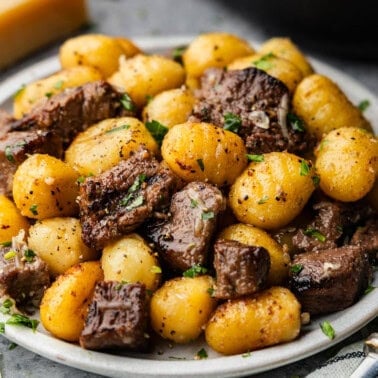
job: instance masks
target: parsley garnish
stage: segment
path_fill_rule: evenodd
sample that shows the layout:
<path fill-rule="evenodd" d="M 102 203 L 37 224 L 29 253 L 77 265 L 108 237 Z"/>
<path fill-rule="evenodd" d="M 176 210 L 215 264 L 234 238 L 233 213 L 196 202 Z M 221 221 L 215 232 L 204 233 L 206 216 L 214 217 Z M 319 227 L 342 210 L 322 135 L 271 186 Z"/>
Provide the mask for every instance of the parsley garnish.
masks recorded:
<path fill-rule="evenodd" d="M 320 183 L 320 177 L 316 175 L 314 175 L 313 177 L 312 175 L 312 180 L 315 187 L 318 187 Z"/>
<path fill-rule="evenodd" d="M 201 215 L 201 219 L 204 220 L 209 220 L 214 218 L 214 216 L 215 216 L 213 211 L 209 211 L 207 212 L 203 212 Z"/>
<path fill-rule="evenodd" d="M 364 100 L 363 100 L 358 104 L 358 108 L 363 112 L 370 106 L 370 101 L 366 99 Z"/>
<path fill-rule="evenodd" d="M 192 267 L 187 270 L 183 272 L 183 276 L 186 277 L 193 278 L 199 275 L 206 274 L 207 272 L 207 268 L 203 267 L 200 265 L 193 265 Z"/>
<path fill-rule="evenodd" d="M 191 198 L 190 201 L 190 207 L 192 208 L 196 208 L 198 205 L 198 201 L 194 199 Z"/>
<path fill-rule="evenodd" d="M 34 205 L 31 205 L 29 209 L 32 214 L 34 215 L 38 215 L 38 210 L 37 212 L 38 205 L 36 204 L 32 204 Z"/>
<path fill-rule="evenodd" d="M 52 92 L 46 92 L 45 95 L 45 97 L 49 98 L 48 99 L 52 97 L 54 93 Z"/>
<path fill-rule="evenodd" d="M 172 55 L 173 60 L 177 62 L 178 63 L 182 64 L 183 60 L 182 59 L 183 54 L 185 51 L 187 47 L 188 46 L 179 46 L 173 50 Z"/>
<path fill-rule="evenodd" d="M 269 198 L 267 195 L 265 195 L 256 203 L 260 205 L 261 204 L 263 204 L 267 202 Z"/>
<path fill-rule="evenodd" d="M 195 357 L 197 359 L 205 359 L 209 356 L 208 355 L 205 349 L 203 348 L 201 348 L 197 353 Z"/>
<path fill-rule="evenodd" d="M 63 84 L 64 82 L 63 80 L 59 80 L 59 81 L 55 83 L 53 87 L 56 89 L 62 89 Z"/>
<path fill-rule="evenodd" d="M 308 227 L 305 231 L 304 229 L 304 234 L 308 236 L 311 236 L 318 240 L 318 241 L 325 242 L 326 238 L 324 235 L 317 230 L 311 227 Z"/>
<path fill-rule="evenodd" d="M 198 159 L 196 160 L 199 167 L 200 167 L 201 171 L 204 171 L 205 167 L 202 159 Z"/>
<path fill-rule="evenodd" d="M 34 258 L 36 255 L 34 251 L 30 249 L 26 249 L 24 253 L 24 257 L 27 262 L 31 262 L 35 259 Z"/>
<path fill-rule="evenodd" d="M 229 112 L 224 115 L 224 124 L 223 128 L 226 130 L 236 133 L 238 133 L 239 129 L 241 125 L 241 118 L 238 116 L 234 114 Z"/>
<path fill-rule="evenodd" d="M 25 90 L 26 86 L 26 84 L 22 84 L 22 86 L 14 93 L 12 97 L 14 98 L 12 99 L 15 99 Z"/>
<path fill-rule="evenodd" d="M 128 284 L 128 281 L 122 280 L 122 281 L 118 283 L 115 287 L 115 290 L 119 291 L 124 285 Z"/>
<path fill-rule="evenodd" d="M 84 183 L 84 182 L 86 178 L 86 176 L 79 176 L 77 180 L 77 183 L 81 184 Z"/>
<path fill-rule="evenodd" d="M 4 322 L 0 322 L 0 332 L 2 335 L 5 331 L 5 323 Z"/>
<path fill-rule="evenodd" d="M 155 265 L 151 267 L 150 272 L 153 273 L 162 273 L 162 271 L 160 267 Z"/>
<path fill-rule="evenodd" d="M 11 307 L 13 306 L 13 302 L 10 298 L 6 299 L 0 307 L 0 312 L 4 314 L 9 314 L 10 312 Z"/>
<path fill-rule="evenodd" d="M 301 264 L 295 264 L 290 267 L 290 271 L 295 274 L 296 274 L 300 273 L 303 269 L 303 265 Z"/>
<path fill-rule="evenodd" d="M 307 161 L 303 160 L 301 161 L 300 170 L 300 175 L 303 176 L 307 176 L 309 173 L 311 169 L 311 167 L 309 163 Z"/>
<path fill-rule="evenodd" d="M 4 247 L 8 247 L 12 245 L 12 242 L 10 241 L 4 241 L 6 242 L 1 242 L 0 245 Z"/>
<path fill-rule="evenodd" d="M 143 196 L 139 196 L 135 198 L 134 197 L 135 192 L 140 189 L 140 188 L 142 184 L 147 179 L 146 175 L 142 173 L 138 175 L 134 181 L 134 182 L 129 188 L 127 192 L 127 195 L 121 200 L 120 205 L 122 206 L 126 206 L 126 210 L 130 210 L 140 206 L 142 205 L 144 200 Z"/>
<path fill-rule="evenodd" d="M 375 289 L 377 288 L 371 285 L 369 285 L 364 292 L 364 296 L 365 295 L 371 292 Z"/>
<path fill-rule="evenodd" d="M 126 210 L 129 211 L 136 208 L 140 206 L 144 203 L 144 197 L 141 195 L 134 199 L 126 206 Z"/>
<path fill-rule="evenodd" d="M 128 94 L 126 93 L 125 93 L 121 96 L 120 101 L 121 103 L 124 108 L 125 109 L 129 111 L 133 111 L 135 110 L 135 106 L 132 100 Z"/>
<path fill-rule="evenodd" d="M 268 70 L 273 67 L 273 64 L 269 60 L 274 57 L 273 53 L 269 53 L 259 58 L 261 59 L 252 62 L 252 65 L 253 63 L 255 67 L 261 70 Z"/>
<path fill-rule="evenodd" d="M 213 287 L 209 287 L 207 290 L 207 291 L 212 298 L 214 295 L 215 290 L 214 289 Z"/>
<path fill-rule="evenodd" d="M 15 325 L 23 325 L 29 328 L 30 328 L 34 331 L 35 331 L 39 323 L 39 321 L 35 319 L 31 319 L 28 317 L 24 315 L 18 314 L 12 314 L 10 318 L 6 321 L 6 324 Z"/>
<path fill-rule="evenodd" d="M 8 252 L 4 254 L 4 258 L 5 260 L 9 260 L 13 258 L 17 255 L 17 252 L 15 250 L 12 250 L 8 251 Z"/>
<path fill-rule="evenodd" d="M 263 162 L 264 160 L 264 155 L 258 155 L 250 154 L 245 155 L 247 156 L 248 161 L 259 162 Z"/>
<path fill-rule="evenodd" d="M 10 145 L 6 146 L 4 152 L 5 152 L 5 156 L 7 159 L 9 161 L 13 163 L 15 162 L 15 159 L 13 155 L 13 151 L 12 146 L 8 146 Z"/>
<path fill-rule="evenodd" d="M 130 125 L 126 124 L 122 125 L 108 130 L 104 133 L 107 134 L 108 134 L 122 130 L 126 130 L 130 128 Z"/>
<path fill-rule="evenodd" d="M 324 322 L 320 323 L 320 327 L 323 333 L 331 340 L 335 338 L 335 331 L 332 326 L 328 321 L 322 321 Z"/>
<path fill-rule="evenodd" d="M 153 96 L 149 94 L 148 93 L 145 97 L 147 104 L 148 104 L 153 100 L 154 96 Z"/>
<path fill-rule="evenodd" d="M 304 124 L 302 120 L 296 115 L 292 113 L 288 113 L 287 116 L 287 118 L 291 126 L 294 131 L 303 132 L 305 131 Z"/>
<path fill-rule="evenodd" d="M 162 142 L 169 129 L 165 126 L 159 122 L 155 120 L 151 120 L 153 121 L 147 122 L 145 123 L 146 127 L 158 144 L 161 145 Z"/>

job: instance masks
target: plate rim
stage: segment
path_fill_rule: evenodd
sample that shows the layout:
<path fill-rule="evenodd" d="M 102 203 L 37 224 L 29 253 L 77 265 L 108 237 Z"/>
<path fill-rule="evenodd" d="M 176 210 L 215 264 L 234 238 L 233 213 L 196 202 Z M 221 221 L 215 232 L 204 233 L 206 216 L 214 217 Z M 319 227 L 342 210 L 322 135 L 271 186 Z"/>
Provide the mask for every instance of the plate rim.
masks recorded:
<path fill-rule="evenodd" d="M 336 338 L 331 341 L 322 333 L 319 327 L 289 343 L 279 345 L 252 352 L 251 357 L 243 359 L 241 355 L 219 357 L 203 360 L 187 360 L 183 361 L 157 360 L 112 355 L 105 353 L 85 350 L 78 346 L 55 338 L 42 332 L 33 333 L 30 329 L 14 326 L 6 328 L 4 336 L 29 350 L 53 361 L 86 371 L 113 377 L 186 377 L 193 376 L 220 377 L 239 376 L 263 372 L 301 360 L 331 347 L 340 342 L 360 329 L 377 316 L 378 310 L 378 290 L 374 290 L 366 296 L 361 298 L 356 304 L 342 311 L 329 316 L 336 331 Z M 0 84 L 0 107 L 9 100 L 21 85 L 49 74 L 59 69 L 59 58 L 55 55 L 35 63 L 12 75 Z M 371 119 L 375 129 L 378 130 L 378 99 L 369 89 L 352 77 L 331 66 L 308 55 L 310 61 L 314 67 L 316 72 L 325 73 L 343 89 L 353 87 L 355 97 L 368 97 L 371 104 L 366 113 L 367 118 Z M 144 50 L 165 49 L 189 43 L 195 36 L 191 35 L 179 36 L 131 37 L 134 42 Z M 342 327 L 342 331 L 337 331 L 343 321 L 356 318 L 360 321 Z M 272 354 L 281 356 L 268 362 L 262 354 Z M 7 317 L 0 313 L 0 321 L 4 321 Z M 260 45 L 255 41 L 249 40 L 254 47 Z M 378 273 L 376 272 L 374 281 L 378 281 Z M 294 350 L 301 350 L 299 354 L 294 354 Z M 308 344 L 309 337 L 313 343 Z M 362 317 L 361 309 L 365 310 Z"/>

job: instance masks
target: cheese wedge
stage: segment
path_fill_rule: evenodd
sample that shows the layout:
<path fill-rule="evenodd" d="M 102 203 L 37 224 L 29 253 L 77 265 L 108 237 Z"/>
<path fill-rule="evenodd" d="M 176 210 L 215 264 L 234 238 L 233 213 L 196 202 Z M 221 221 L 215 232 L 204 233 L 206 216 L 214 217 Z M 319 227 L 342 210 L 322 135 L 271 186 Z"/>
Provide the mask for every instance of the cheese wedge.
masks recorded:
<path fill-rule="evenodd" d="M 87 9 L 85 0 L 0 0 L 0 69 L 7 67 L 39 48 L 68 34 L 87 22 Z"/>

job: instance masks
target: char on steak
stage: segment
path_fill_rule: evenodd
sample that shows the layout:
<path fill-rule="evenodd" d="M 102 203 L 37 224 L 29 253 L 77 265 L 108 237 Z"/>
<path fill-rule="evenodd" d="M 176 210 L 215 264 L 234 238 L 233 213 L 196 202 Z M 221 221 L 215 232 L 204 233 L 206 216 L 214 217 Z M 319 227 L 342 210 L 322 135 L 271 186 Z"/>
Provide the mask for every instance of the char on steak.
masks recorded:
<path fill-rule="evenodd" d="M 213 296 L 222 299 L 234 299 L 246 295 L 253 294 L 262 288 L 266 281 L 270 267 L 270 256 L 266 249 L 262 247 L 250 246 L 241 243 L 237 241 L 218 239 L 214 246 L 214 265 L 216 273 L 216 289 Z"/>
<path fill-rule="evenodd" d="M 11 196 L 12 192 L 12 188 L 13 176 L 17 168 L 28 156 L 28 155 L 37 153 L 48 154 L 60 158 L 63 153 L 61 138 L 56 135 L 52 130 L 30 130 L 28 131 L 10 131 L 1 136 L 0 137 L 0 194 Z"/>
<path fill-rule="evenodd" d="M 291 152 L 302 153 L 314 146 L 314 139 L 309 137 L 306 133 L 293 130 L 287 123 L 287 116 L 289 108 L 289 92 L 285 84 L 256 68 L 252 67 L 241 70 L 226 71 L 216 68 L 208 69 L 201 79 L 201 89 L 197 92 L 198 101 L 189 120 L 196 122 L 200 121 L 212 123 L 223 128 L 228 113 L 240 118 L 241 124 L 238 133 L 245 142 L 248 152 L 255 154 L 287 150 Z"/>
<path fill-rule="evenodd" d="M 25 231 L 20 231 L 19 235 L 13 238 L 11 246 L 2 246 L 0 249 L 0 297 L 9 296 L 15 300 L 17 306 L 26 310 L 33 306 L 38 306 L 45 289 L 50 285 L 50 279 L 47 265 L 31 250 L 28 247 L 24 240 L 25 236 Z"/>
<path fill-rule="evenodd" d="M 148 338 L 147 329 L 148 310 L 147 309 L 146 290 L 144 285 L 139 283 L 129 284 L 124 284 L 114 281 L 101 281 L 96 284 L 92 301 L 89 306 L 89 309 L 84 328 L 80 337 L 80 344 L 83 348 L 96 350 L 103 349 L 122 348 L 141 351 L 145 350 Z"/>
<path fill-rule="evenodd" d="M 121 161 L 118 165 L 95 177 L 88 177 L 80 187 L 80 194 L 78 199 L 83 240 L 87 245 L 96 249 L 101 249 L 108 242 L 122 235 L 134 230 L 146 220 L 167 206 L 172 195 L 180 186 L 181 182 L 168 167 L 159 163 L 146 149 L 141 149 L 127 160 Z"/>
<path fill-rule="evenodd" d="M 195 265 L 204 265 L 206 262 L 208 250 L 217 222 L 218 215 L 225 210 L 226 205 L 226 201 L 220 190 L 216 187 L 210 184 L 202 182 L 192 182 L 187 185 L 180 191 L 173 195 L 169 211 L 169 218 L 166 220 L 153 220 L 146 225 L 146 235 L 155 245 L 161 257 L 167 262 L 169 266 L 175 270 L 185 271 Z"/>
<path fill-rule="evenodd" d="M 337 248 L 304 253 L 296 255 L 293 260 L 290 271 L 290 287 L 295 294 L 302 305 L 303 311 L 306 311 L 313 315 L 322 314 L 338 311 L 348 307 L 355 303 L 364 292 L 368 286 L 371 279 L 371 269 L 369 262 L 367 253 L 357 246 L 345 246 Z"/>
<path fill-rule="evenodd" d="M 23 130 L 38 129 L 43 130 L 47 129 L 52 130 L 62 138 L 63 144 L 66 147 L 78 133 L 84 130 L 93 124 L 105 119 L 119 116 L 120 115 L 134 115 L 132 111 L 127 111 L 122 107 L 121 100 L 122 94 L 116 90 L 108 83 L 104 81 L 94 81 L 78 87 L 67 89 L 63 92 L 53 96 L 47 101 L 34 107 L 29 113 L 19 120 L 12 122 L 11 127 L 12 130 Z"/>

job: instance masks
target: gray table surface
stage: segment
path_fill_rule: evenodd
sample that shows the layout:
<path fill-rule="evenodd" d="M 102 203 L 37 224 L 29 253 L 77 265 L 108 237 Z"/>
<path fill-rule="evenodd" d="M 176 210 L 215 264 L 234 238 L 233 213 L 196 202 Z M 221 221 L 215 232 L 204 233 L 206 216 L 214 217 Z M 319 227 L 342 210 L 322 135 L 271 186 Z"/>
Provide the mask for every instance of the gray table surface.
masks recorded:
<path fill-rule="evenodd" d="M 172 0 L 89 0 L 88 5 L 92 22 L 91 31 L 115 35 L 122 35 L 132 38 L 138 36 L 193 35 L 208 31 L 226 31 L 259 42 L 278 35 L 290 36 L 301 48 L 305 53 L 332 65 L 361 82 L 376 95 L 378 94 L 378 61 L 369 60 L 369 49 L 377 49 L 377 45 L 366 46 L 366 54 L 353 54 L 353 48 L 345 45 L 341 55 L 334 55 L 335 51 L 342 50 L 333 48 L 326 39 L 320 40 L 313 36 L 303 36 L 300 30 L 289 29 L 283 25 L 272 24 L 266 19 L 259 18 L 261 3 L 241 1 L 191 0 L 182 1 Z M 9 351 L 9 341 L 0 337 L 0 366 L 2 370 L 2 377 L 12 378 L 25 377 L 36 378 L 43 377 L 66 378 L 89 378 L 98 376 L 47 360 L 19 346 Z M 257 376 L 261 377 L 284 377 L 303 376 L 325 360 L 333 351 L 321 353 L 303 361 Z M 0 73 L 0 82 L 13 73 L 57 52 L 58 44 L 36 54 L 4 72 Z M 357 340 L 361 334 L 350 337 L 347 342 Z M 376 323 L 369 328 L 376 330 Z"/>

